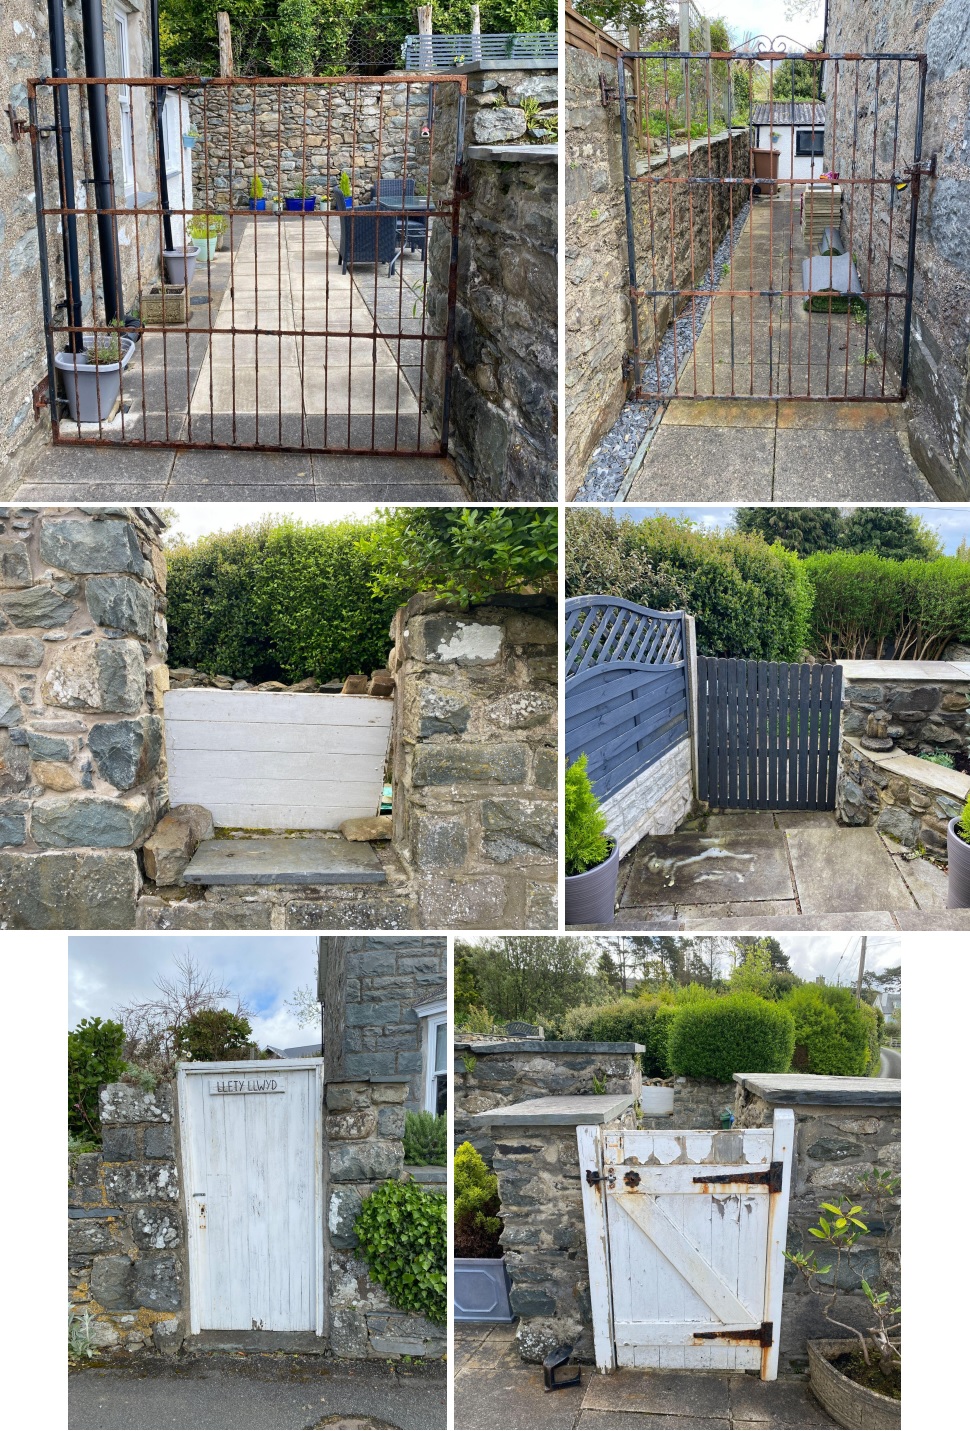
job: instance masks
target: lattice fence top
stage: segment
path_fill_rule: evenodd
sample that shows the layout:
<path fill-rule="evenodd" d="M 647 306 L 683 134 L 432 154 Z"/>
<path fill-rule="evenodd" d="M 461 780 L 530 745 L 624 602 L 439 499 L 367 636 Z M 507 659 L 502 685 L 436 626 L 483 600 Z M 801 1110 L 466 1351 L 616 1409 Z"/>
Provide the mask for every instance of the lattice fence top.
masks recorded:
<path fill-rule="evenodd" d="M 567 683 L 581 675 L 607 666 L 632 668 L 656 666 L 682 666 L 685 660 L 684 617 L 682 612 L 663 613 L 613 597 L 593 595 L 568 599 L 566 603 L 565 639 Z"/>

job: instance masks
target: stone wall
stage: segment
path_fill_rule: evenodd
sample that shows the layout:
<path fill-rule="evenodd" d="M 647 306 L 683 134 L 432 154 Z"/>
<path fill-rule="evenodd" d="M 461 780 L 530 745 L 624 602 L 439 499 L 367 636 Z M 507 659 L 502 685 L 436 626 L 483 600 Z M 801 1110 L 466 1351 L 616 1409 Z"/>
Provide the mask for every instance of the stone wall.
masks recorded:
<path fill-rule="evenodd" d="M 910 449 L 940 498 L 965 501 L 970 494 L 970 261 L 965 238 L 970 218 L 970 47 L 967 42 L 965 0 L 871 0 L 864 6 L 853 0 L 829 0 L 827 46 L 831 52 L 888 51 L 926 53 L 928 60 L 923 145 L 924 158 L 937 153 L 937 175 L 922 181 L 918 218 L 908 415 Z M 910 195 L 882 185 L 877 187 L 873 245 L 876 288 L 886 284 L 889 220 L 896 205 L 889 286 L 899 291 L 904 285 Z M 845 109 L 838 117 L 844 145 L 857 144 L 857 174 L 871 173 L 875 65 L 863 65 L 859 95 L 843 83 Z M 897 164 L 911 163 L 916 101 L 915 65 L 907 65 L 898 121 L 902 155 Z M 882 69 L 877 172 L 892 173 L 895 120 L 895 85 L 893 89 L 892 122 L 888 122 L 886 66 Z M 891 304 L 888 357 L 897 370 L 901 363 L 903 305 Z M 841 148 L 835 166 L 850 167 Z"/>
<path fill-rule="evenodd" d="M 966 663 L 932 662 L 933 675 L 917 674 L 917 668 L 929 663 L 905 662 L 894 663 L 900 674 L 885 675 L 886 662 L 852 662 L 843 664 L 844 679 L 841 728 L 844 736 L 865 735 L 868 716 L 873 713 L 888 721 L 888 734 L 902 750 L 916 755 L 925 752 L 970 753 L 970 668 Z"/>
<path fill-rule="evenodd" d="M 557 719 L 558 635 L 555 599 L 539 597 L 500 597 L 464 612 L 445 602 L 418 595 L 396 614 L 392 630 L 395 645 L 388 663 L 396 681 L 393 734 L 394 846 L 415 884 L 418 927 L 458 929 L 556 927 L 557 842 Z"/>
<path fill-rule="evenodd" d="M 150 508 L 0 509 L 0 886 L 0 919 L 11 928 L 132 928 L 141 878 L 137 852 L 166 806 L 161 698 L 166 686 L 165 564 L 160 545 L 161 521 Z"/>
<path fill-rule="evenodd" d="M 694 802 L 694 782 L 690 740 L 686 738 L 601 804 L 607 823 L 607 830 L 619 843 L 621 857 L 625 855 L 646 835 L 672 834 L 690 813 Z"/>
<path fill-rule="evenodd" d="M 462 67 L 469 74 L 464 157 L 465 194 L 460 211 L 455 357 L 451 417 L 451 452 L 466 487 L 477 500 L 553 501 L 557 498 L 558 286 L 557 240 L 558 212 L 557 148 L 530 142 L 522 101 L 534 96 L 549 114 L 556 112 L 559 77 L 555 69 L 501 70 L 483 62 Z M 428 311 L 431 330 L 445 332 L 452 237 L 443 223 L 434 223 L 429 248 Z M 441 87 L 436 94 L 436 151 L 432 167 L 432 194 L 447 188 L 457 137 L 458 96 L 452 87 Z M 440 403 L 445 345 L 432 344 L 428 356 L 432 403 Z"/>
<path fill-rule="evenodd" d="M 970 776 L 915 757 L 897 749 L 887 753 L 864 750 L 855 739 L 844 739 L 841 746 L 836 798 L 836 811 L 840 822 L 847 825 L 875 825 L 879 831 L 909 850 L 920 844 L 932 856 L 945 859 L 947 852 L 947 828 L 949 821 L 959 815 L 970 792 Z"/>
<path fill-rule="evenodd" d="M 575 495 L 593 449 L 619 416 L 630 388 L 625 366 L 632 348 L 627 237 L 618 102 L 602 106 L 600 80 L 616 91 L 616 61 L 566 47 L 567 122 L 566 137 L 566 459 L 567 495 Z M 634 227 L 640 287 L 680 286 L 689 280 L 692 241 L 701 265 L 710 253 L 712 224 L 714 248 L 719 244 L 740 201 L 730 186 L 710 185 L 713 206 L 689 203 L 687 185 L 665 186 L 643 183 L 634 185 Z M 748 131 L 735 131 L 711 141 L 709 158 L 707 137 L 674 148 L 670 153 L 648 155 L 631 147 L 638 175 L 669 173 L 679 177 L 700 166 L 702 173 L 748 175 Z M 673 316 L 670 301 L 643 300 L 640 309 L 640 354 L 649 358 Z M 673 193 L 674 261 L 676 285 L 670 285 L 671 221 L 669 193 Z"/>
<path fill-rule="evenodd" d="M 898 1174 L 900 1167 L 900 1084 L 898 1080 L 743 1075 L 737 1074 L 736 1124 L 741 1127 L 770 1126 L 775 1107 L 793 1108 L 795 1119 L 795 1146 L 788 1223 L 788 1250 L 809 1252 L 815 1242 L 807 1230 L 818 1223 L 819 1203 L 849 1196 L 866 1209 L 862 1216 L 869 1229 L 843 1267 L 839 1285 L 844 1294 L 835 1314 L 863 1328 L 872 1325 L 861 1283 L 863 1277 L 877 1288 L 889 1286 L 898 1297 L 900 1232 L 896 1223 L 900 1201 L 893 1199 L 884 1222 L 874 1215 L 874 1201 L 858 1186 L 874 1167 Z M 794 1268 L 786 1266 L 780 1372 L 804 1370 L 807 1339 L 840 1334 L 820 1315 L 820 1298 L 811 1294 Z M 831 1277 L 819 1279 L 823 1285 L 831 1285 Z"/>
<path fill-rule="evenodd" d="M 487 1120 L 479 1116 L 527 1099 L 555 1095 L 580 1097 L 596 1093 L 629 1094 L 636 1100 L 640 1096 L 641 1074 L 637 1056 L 641 1045 L 537 1040 L 497 1040 L 462 1038 L 455 1040 L 454 1080 L 455 1146 L 470 1140 L 487 1162 L 492 1165 L 495 1147 Z"/>
<path fill-rule="evenodd" d="M 446 1349 L 445 1327 L 395 1309 L 355 1252 L 357 1241 L 353 1226 L 364 1198 L 389 1179 L 402 1177 L 405 1106 L 421 1070 L 421 1029 L 413 1008 L 445 984 L 447 948 L 444 938 L 426 937 L 396 938 L 360 937 L 321 940 L 320 990 L 324 1007 L 326 1134 L 325 1202 L 326 1212 L 325 1245 L 329 1271 L 330 1348 L 335 1355 L 353 1357 L 444 1356 Z"/>
<path fill-rule="evenodd" d="M 726 1109 L 733 1111 L 736 1090 L 734 1084 L 722 1084 L 712 1080 L 678 1076 L 670 1080 L 674 1090 L 674 1107 L 671 1116 L 640 1117 L 639 1126 L 646 1129 L 716 1129 L 722 1126 L 722 1116 Z"/>
<path fill-rule="evenodd" d="M 171 1085 L 163 1084 L 150 1093 L 126 1084 L 111 1084 L 101 1090 L 102 1150 L 78 1156 L 69 1187 L 68 1236 L 69 1298 L 76 1317 L 90 1316 L 93 1345 L 101 1352 L 178 1351 L 186 1334 L 187 1271 L 184 1265 L 185 1231 L 176 1148 L 176 1102 Z"/>

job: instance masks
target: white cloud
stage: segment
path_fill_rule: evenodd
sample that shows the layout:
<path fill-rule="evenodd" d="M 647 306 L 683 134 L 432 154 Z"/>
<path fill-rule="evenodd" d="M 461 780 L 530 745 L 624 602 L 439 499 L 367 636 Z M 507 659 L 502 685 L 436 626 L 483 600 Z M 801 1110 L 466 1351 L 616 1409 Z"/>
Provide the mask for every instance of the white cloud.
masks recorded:
<path fill-rule="evenodd" d="M 367 518 L 379 509 L 373 504 L 357 503 L 295 504 L 273 503 L 207 503 L 180 503 L 175 509 L 176 514 L 168 529 L 167 536 L 179 535 L 189 542 L 214 532 L 224 532 L 257 523 L 267 516 L 288 516 L 303 522 L 318 524 L 327 524 L 352 518 Z"/>

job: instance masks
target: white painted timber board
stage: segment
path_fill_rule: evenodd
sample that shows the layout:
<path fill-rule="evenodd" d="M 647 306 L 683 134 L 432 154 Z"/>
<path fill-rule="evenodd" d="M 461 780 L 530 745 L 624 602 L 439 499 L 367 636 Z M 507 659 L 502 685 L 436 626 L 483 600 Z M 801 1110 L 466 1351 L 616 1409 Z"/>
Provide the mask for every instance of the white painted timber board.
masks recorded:
<path fill-rule="evenodd" d="M 590 1183 L 585 1176 L 585 1172 L 602 1172 L 602 1149 L 598 1126 L 576 1126 L 584 1212 L 591 1304 L 594 1327 L 594 1348 L 598 1370 L 605 1372 L 615 1367 L 609 1268 L 610 1257 L 605 1202 L 605 1183 Z"/>
<path fill-rule="evenodd" d="M 170 691 L 165 695 L 166 741 L 170 804 L 201 804 L 212 812 L 216 824 L 235 828 L 336 830 L 347 818 L 376 815 L 380 806 L 393 703 L 375 697 L 193 689 Z"/>

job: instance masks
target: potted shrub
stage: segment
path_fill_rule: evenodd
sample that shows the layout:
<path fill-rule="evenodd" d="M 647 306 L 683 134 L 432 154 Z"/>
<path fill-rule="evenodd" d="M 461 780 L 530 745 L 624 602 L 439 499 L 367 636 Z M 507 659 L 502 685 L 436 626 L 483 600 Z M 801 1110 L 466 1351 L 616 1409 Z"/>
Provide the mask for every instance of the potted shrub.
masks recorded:
<path fill-rule="evenodd" d="M 200 250 L 188 237 L 180 248 L 168 249 L 163 250 L 167 280 L 170 285 L 189 285 L 193 277 Z"/>
<path fill-rule="evenodd" d="M 565 924 L 611 924 L 614 916 L 619 860 L 618 843 L 606 834 L 606 822 L 586 772 L 586 757 L 584 753 L 565 773 Z"/>
<path fill-rule="evenodd" d="M 284 210 L 284 201 L 278 194 L 271 197 L 271 206 L 273 213 L 278 214 L 282 213 Z"/>
<path fill-rule="evenodd" d="M 109 415 L 118 399 L 121 391 L 121 373 L 130 361 L 135 349 L 134 340 L 117 333 L 96 335 L 94 342 L 80 353 L 60 352 L 55 354 L 55 367 L 61 373 L 71 421 L 81 423 L 94 423 L 102 421 Z"/>
<path fill-rule="evenodd" d="M 189 234 L 198 249 L 202 261 L 208 263 L 212 261 L 221 235 L 227 227 L 225 216 L 220 214 L 200 214 L 193 217 L 189 225 Z"/>
<path fill-rule="evenodd" d="M 316 197 L 306 185 L 300 185 L 295 188 L 292 195 L 287 197 L 285 202 L 287 211 L 297 211 L 312 212 L 316 204 Z"/>
<path fill-rule="evenodd" d="M 470 1142 L 459 1145 L 454 1158 L 454 1313 L 456 1321 L 512 1322 L 513 1318 L 509 1302 L 509 1281 L 499 1237 L 502 1227 L 497 1180 Z"/>
<path fill-rule="evenodd" d="M 188 130 L 183 133 L 182 139 L 183 147 L 188 150 L 193 150 L 199 137 L 199 131 L 193 124 Z"/>
<path fill-rule="evenodd" d="M 970 908 L 970 795 L 968 797 L 961 814 L 949 822 L 947 832 L 948 878 L 948 908 Z"/>
<path fill-rule="evenodd" d="M 258 174 L 254 174 L 250 181 L 249 188 L 249 209 L 256 211 L 264 211 L 266 206 L 265 193 L 263 182 Z"/>
<path fill-rule="evenodd" d="M 863 1278 L 860 1286 L 866 1300 L 863 1316 L 865 1330 L 835 1313 L 846 1296 L 844 1288 L 852 1285 L 850 1254 L 856 1242 L 869 1231 L 863 1205 L 843 1196 L 838 1203 L 820 1204 L 818 1225 L 808 1231 L 832 1258 L 820 1264 L 818 1251 L 783 1254 L 805 1280 L 810 1290 L 822 1299 L 822 1316 L 845 1335 L 808 1341 L 810 1385 L 815 1397 L 838 1424 L 853 1431 L 871 1427 L 894 1431 L 901 1426 L 901 1365 L 899 1308 L 890 1288 L 875 1289 Z M 897 1227 L 899 1178 L 874 1168 L 862 1185 L 859 1195 L 872 1197 L 876 1217 L 891 1238 Z"/>
<path fill-rule="evenodd" d="M 343 198 L 345 208 L 350 209 L 353 203 L 352 194 L 352 189 L 350 177 L 346 171 L 342 171 L 338 183 L 339 191 Z"/>

